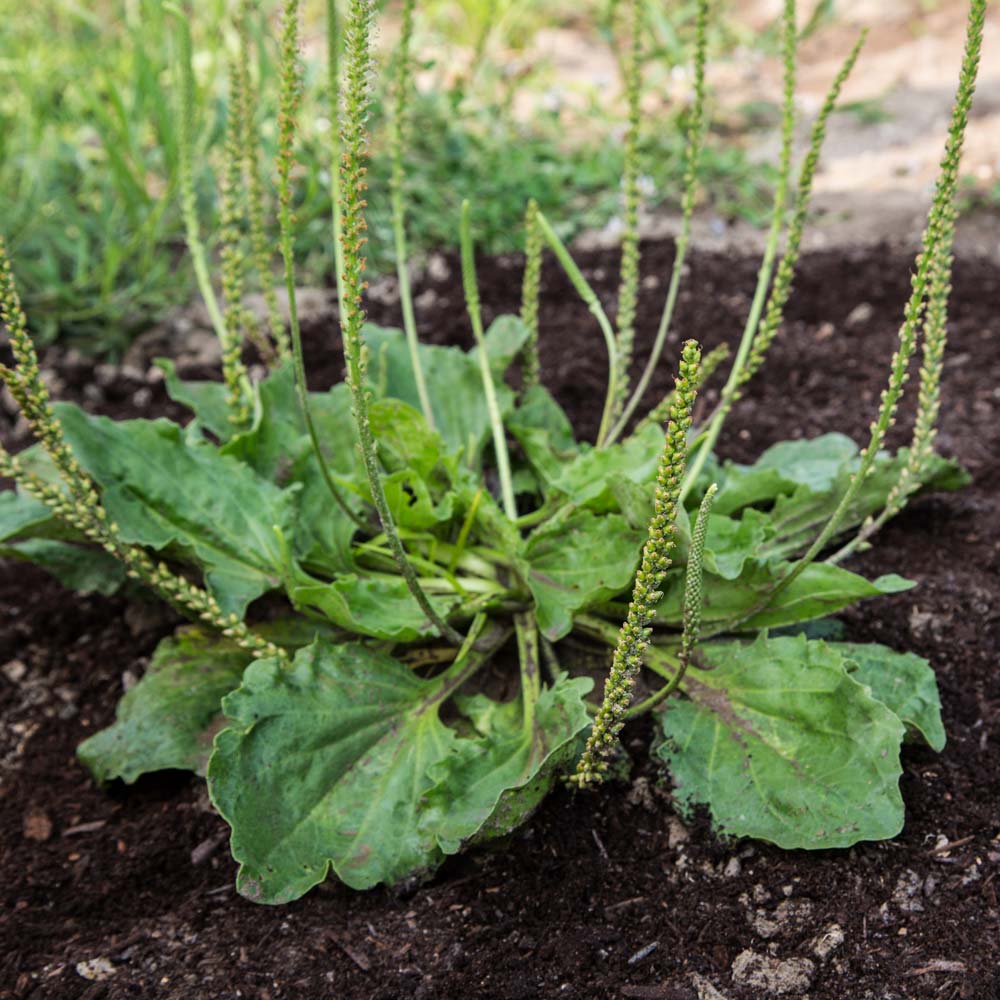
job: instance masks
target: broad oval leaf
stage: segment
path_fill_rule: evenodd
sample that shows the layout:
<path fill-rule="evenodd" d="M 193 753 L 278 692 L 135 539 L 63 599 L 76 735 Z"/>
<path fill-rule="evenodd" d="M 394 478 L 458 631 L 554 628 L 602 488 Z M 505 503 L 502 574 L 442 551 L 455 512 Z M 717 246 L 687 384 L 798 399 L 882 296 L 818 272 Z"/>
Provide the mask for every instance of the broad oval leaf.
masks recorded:
<path fill-rule="evenodd" d="M 584 699 L 594 685 L 590 678 L 572 678 L 560 675 L 553 686 L 544 688 L 535 707 L 534 726 L 526 728 L 520 699 L 501 704 L 483 695 L 457 699 L 460 708 L 473 722 L 479 737 L 456 740 L 446 759 L 431 770 L 437 783 L 426 796 L 422 827 L 433 835 L 444 854 L 455 854 L 467 841 L 502 836 L 524 822 L 549 790 L 559 768 L 575 757 L 579 735 L 589 726 L 590 718 Z"/>
<path fill-rule="evenodd" d="M 191 555 L 204 570 L 206 582 L 224 612 L 242 615 L 249 602 L 279 584 L 286 569 L 286 555 L 277 532 L 289 541 L 293 538 L 294 497 L 256 475 L 252 469 L 203 441 L 186 438 L 181 428 L 165 420 L 136 420 L 116 422 L 106 418 L 89 416 L 73 405 L 56 404 L 68 440 L 81 463 L 102 487 L 104 504 L 126 541 L 160 550 L 172 545 Z"/>
<path fill-rule="evenodd" d="M 209 791 L 216 808 L 232 827 L 231 852 L 241 866 L 237 882 L 239 893 L 257 902 L 278 904 L 295 899 L 326 878 L 330 868 L 347 885 L 361 890 L 382 882 L 391 884 L 441 863 L 442 855 L 432 836 L 420 828 L 424 797 L 435 783 L 428 772 L 447 757 L 457 736 L 438 718 L 438 705 L 449 692 L 439 681 L 422 681 L 397 660 L 358 644 L 334 645 L 319 640 L 297 654 L 291 666 L 282 668 L 276 660 L 258 660 L 247 669 L 241 687 L 225 698 L 223 707 L 230 725 L 218 735 L 208 770 Z"/>
<path fill-rule="evenodd" d="M 295 605 L 316 608 L 331 622 L 354 633 L 397 642 L 410 642 L 437 634 L 436 629 L 423 612 L 401 577 L 379 576 L 361 576 L 349 574 L 331 583 L 304 583 L 291 588 L 289 595 Z M 446 597 L 430 596 L 431 604 L 441 616 L 446 618 L 462 601 L 456 594 Z"/>
<path fill-rule="evenodd" d="M 899 749 L 904 730 L 897 716 L 848 674 L 843 656 L 827 643 L 799 637 L 768 638 L 762 635 L 753 644 L 709 643 L 700 650 L 705 669 L 690 669 L 681 685 L 688 698 L 672 700 L 658 718 L 663 739 L 654 751 L 669 767 L 676 783 L 676 797 L 684 810 L 705 803 L 720 834 L 767 840 L 787 849 L 843 848 L 861 841 L 894 837 L 903 826 L 903 806 L 899 788 Z"/>
<path fill-rule="evenodd" d="M 81 742 L 76 753 L 99 783 L 119 778 L 130 784 L 145 773 L 166 769 L 184 769 L 203 774 L 215 734 L 222 726 L 221 699 L 237 687 L 251 656 L 231 642 L 196 627 L 187 627 L 160 642 L 143 677 L 119 701 L 114 724 Z"/>

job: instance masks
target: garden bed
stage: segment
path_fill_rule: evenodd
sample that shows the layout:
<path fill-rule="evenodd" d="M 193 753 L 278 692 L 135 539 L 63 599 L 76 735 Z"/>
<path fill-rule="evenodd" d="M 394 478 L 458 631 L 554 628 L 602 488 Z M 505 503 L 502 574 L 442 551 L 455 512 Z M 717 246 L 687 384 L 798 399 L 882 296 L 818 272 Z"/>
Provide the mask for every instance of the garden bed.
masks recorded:
<path fill-rule="evenodd" d="M 917 590 L 871 602 L 843 616 L 851 640 L 881 642 L 928 657 L 937 669 L 949 742 L 940 756 L 922 747 L 903 750 L 906 830 L 893 841 L 825 853 L 783 852 L 763 844 L 716 842 L 703 817 L 682 825 L 647 753 L 647 722 L 625 730 L 624 743 L 634 757 L 630 784 L 610 784 L 595 794 L 559 790 L 505 844 L 450 860 L 431 882 L 402 896 L 379 890 L 361 894 L 330 883 L 286 908 L 257 907 L 236 895 L 224 824 L 210 809 L 202 783 L 178 772 L 100 791 L 73 756 L 77 742 L 110 722 L 124 680 L 136 677 L 173 622 L 153 605 L 72 596 L 35 568 L 0 562 L 0 765 L 2 776 L 0 998 L 166 998 L 627 997 L 750 1000 L 774 991 L 821 1000 L 1000 997 L 995 951 L 1000 929 L 1000 517 L 1000 274 L 993 264 L 968 260 L 957 263 L 939 448 L 968 467 L 974 482 L 960 493 L 921 496 L 852 564 L 868 575 L 895 572 L 919 581 Z M 863 439 L 876 409 L 909 283 L 910 258 L 886 247 L 812 255 L 804 259 L 782 337 L 726 426 L 719 454 L 747 462 L 775 441 L 835 430 Z M 540 349 L 547 383 L 583 433 L 596 433 L 606 371 L 599 332 L 559 271 L 545 268 Z M 676 337 L 695 337 L 707 347 L 738 335 L 752 294 L 757 261 L 694 254 L 674 325 Z M 67 397 L 116 416 L 177 415 L 144 371 L 95 373 L 88 361 L 55 361 Z M 418 320 L 424 340 L 471 344 L 456 263 L 443 258 L 417 290 Z M 639 313 L 640 359 L 652 336 L 674 248 L 667 242 L 644 247 L 645 302 Z M 519 305 L 520 261 L 502 257 L 479 266 L 486 321 Z M 318 388 L 339 378 L 341 362 L 332 314 L 312 318 L 306 331 L 310 379 Z M 609 304 L 617 285 L 617 254 L 600 251 L 580 258 L 587 276 Z M 396 307 L 384 293 L 371 304 L 371 319 L 396 324 Z M 13 441 L 11 421 L 0 412 L 0 438 Z M 664 364 L 655 389 L 666 390 L 673 366 Z"/>

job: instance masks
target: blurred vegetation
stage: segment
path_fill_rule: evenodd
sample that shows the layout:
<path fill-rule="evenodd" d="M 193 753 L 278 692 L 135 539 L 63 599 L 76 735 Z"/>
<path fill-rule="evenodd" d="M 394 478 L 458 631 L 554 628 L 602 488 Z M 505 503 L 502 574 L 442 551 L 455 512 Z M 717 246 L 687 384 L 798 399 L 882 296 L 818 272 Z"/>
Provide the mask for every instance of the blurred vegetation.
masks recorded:
<path fill-rule="evenodd" d="M 68 338 L 85 348 L 115 354 L 168 309 L 193 295 L 176 192 L 177 148 L 170 21 L 161 0 L 39 0 L 9 9 L 0 26 L 0 228 L 8 235 L 30 316 L 40 341 Z M 410 243 L 415 252 L 455 245 L 460 201 L 467 196 L 476 203 L 477 243 L 494 254 L 517 248 L 525 202 L 533 195 L 564 237 L 608 224 L 619 212 L 622 157 L 618 109 L 598 106 L 593 96 L 575 111 L 547 99 L 545 67 L 524 66 L 521 55 L 538 31 L 552 24 L 578 28 L 585 18 L 590 33 L 612 43 L 616 0 L 571 5 L 563 0 L 429 0 L 421 15 L 421 52 L 449 53 L 423 62 L 408 169 Z M 297 248 L 306 281 L 326 282 L 330 274 L 329 113 L 323 91 L 317 3 L 317 26 L 305 48 L 309 68 L 301 134 Z M 201 0 L 192 21 L 200 101 L 197 183 L 203 234 L 213 233 L 215 174 L 225 116 L 226 0 Z M 738 148 L 714 137 L 703 159 L 705 197 L 720 216 L 759 219 L 769 204 L 771 169 L 749 164 Z M 675 203 L 680 187 L 684 101 L 647 128 L 642 157 L 647 207 Z M 686 64 L 692 2 L 670 9 L 649 2 L 649 87 L 665 92 Z M 391 225 L 386 194 L 389 174 L 381 84 L 375 105 L 370 207 L 372 266 L 375 272 L 391 269 Z M 264 157 L 271 160 L 274 140 L 273 34 L 263 16 L 258 31 Z M 514 106 L 525 91 L 538 96 L 528 120 Z M 723 31 L 712 43 L 720 51 L 743 41 Z M 391 4 L 385 44 L 391 47 Z M 277 3 L 265 3 L 265 15 L 274 15 Z"/>

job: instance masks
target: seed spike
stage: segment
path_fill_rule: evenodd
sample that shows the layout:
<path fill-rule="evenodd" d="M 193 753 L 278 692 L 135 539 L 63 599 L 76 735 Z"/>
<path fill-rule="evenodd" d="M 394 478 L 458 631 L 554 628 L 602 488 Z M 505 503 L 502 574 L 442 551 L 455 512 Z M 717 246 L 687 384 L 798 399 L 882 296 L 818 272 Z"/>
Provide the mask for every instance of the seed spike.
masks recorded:
<path fill-rule="evenodd" d="M 649 644 L 650 628 L 656 605 L 662 596 L 659 589 L 668 568 L 675 543 L 676 520 L 687 451 L 687 439 L 696 393 L 693 387 L 697 380 L 701 354 L 696 342 L 688 341 L 684 346 L 657 476 L 654 507 L 626 619 L 621 628 L 603 698 L 583 755 L 571 780 L 582 787 L 603 780 L 608 770 L 607 759 L 623 726 L 635 679 Z"/>

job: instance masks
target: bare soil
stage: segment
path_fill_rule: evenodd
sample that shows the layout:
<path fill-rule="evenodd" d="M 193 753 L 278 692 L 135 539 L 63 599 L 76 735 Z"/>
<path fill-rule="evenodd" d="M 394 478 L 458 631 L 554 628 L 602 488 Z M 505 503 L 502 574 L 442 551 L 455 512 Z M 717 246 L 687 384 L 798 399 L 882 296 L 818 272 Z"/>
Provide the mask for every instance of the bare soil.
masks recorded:
<path fill-rule="evenodd" d="M 996 503 L 1000 471 L 1000 271 L 990 262 L 966 258 L 956 265 L 951 348 L 945 370 L 940 450 L 964 462 L 975 482 L 961 493 L 921 497 L 852 565 L 869 574 L 897 572 L 919 581 L 917 590 L 864 605 L 844 616 L 851 638 L 884 642 L 929 657 L 938 671 L 949 743 L 943 754 L 907 747 L 903 756 L 907 827 L 896 840 L 835 852 L 784 852 L 762 844 L 715 840 L 703 816 L 682 824 L 671 804 L 670 787 L 647 757 L 649 722 L 632 725 L 624 737 L 635 764 L 630 780 L 587 795 L 557 790 L 527 825 L 499 846 L 450 861 L 431 883 L 402 896 L 381 889 L 357 894 L 331 883 L 286 908 L 260 908 L 235 895 L 224 823 L 210 810 L 201 781 L 173 772 L 101 791 L 73 756 L 78 741 L 111 721 L 123 683 L 138 675 L 172 622 L 143 603 L 71 596 L 37 570 L 0 562 L 0 998 L 297 998 L 663 998 L 667 1000 L 746 1000 L 779 995 L 825 1000 L 1000 999 L 998 885 L 1000 869 L 1000 517 Z M 838 429 L 862 440 L 876 407 L 908 285 L 910 260 L 885 248 L 815 254 L 805 259 L 785 330 L 721 440 L 721 454 L 748 461 L 777 440 Z M 586 434 L 596 430 L 605 378 L 599 333 L 551 263 L 545 268 L 542 349 L 547 383 Z M 737 335 L 752 293 L 756 262 L 700 253 L 692 259 L 673 340 L 694 336 L 708 346 Z M 89 362 L 52 355 L 66 396 L 117 416 L 171 413 L 159 383 L 145 384 L 146 371 L 96 373 Z M 435 342 L 470 342 L 455 261 L 444 259 L 418 290 L 421 334 Z M 668 242 L 644 246 L 640 355 L 651 340 L 673 248 Z M 503 257 L 481 264 L 482 295 L 493 314 L 516 309 L 521 261 Z M 317 386 L 341 375 L 332 313 L 321 310 L 310 324 L 308 349 Z M 617 279 L 617 254 L 601 250 L 583 257 L 584 269 L 610 305 Z M 371 305 L 375 321 L 398 320 L 391 293 Z M 0 438 L 14 442 L 14 423 L 0 411 Z M 669 384 L 666 365 L 650 398 Z"/>

